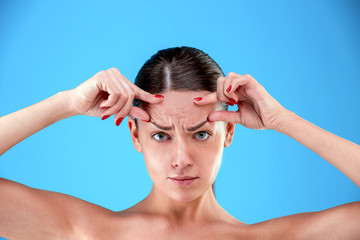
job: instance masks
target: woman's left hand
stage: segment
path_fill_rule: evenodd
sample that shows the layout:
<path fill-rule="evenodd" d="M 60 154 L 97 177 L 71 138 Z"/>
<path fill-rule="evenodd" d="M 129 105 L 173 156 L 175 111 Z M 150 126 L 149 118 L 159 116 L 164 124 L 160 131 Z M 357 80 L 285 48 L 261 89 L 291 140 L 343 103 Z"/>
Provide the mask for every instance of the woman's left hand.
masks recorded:
<path fill-rule="evenodd" d="M 217 92 L 211 93 L 202 97 L 202 100 L 198 101 L 194 100 L 196 104 L 201 105 L 218 102 L 219 101 L 225 102 L 230 105 L 237 104 L 238 108 L 237 112 L 231 111 L 226 111 L 222 110 L 211 113 L 208 117 L 208 121 L 217 121 L 236 122 L 248 128 L 257 129 L 270 129 L 277 130 L 281 128 L 281 125 L 285 117 L 287 110 L 269 94 L 253 77 L 248 74 L 242 75 L 231 72 L 225 77 L 219 77 L 217 83 Z"/>

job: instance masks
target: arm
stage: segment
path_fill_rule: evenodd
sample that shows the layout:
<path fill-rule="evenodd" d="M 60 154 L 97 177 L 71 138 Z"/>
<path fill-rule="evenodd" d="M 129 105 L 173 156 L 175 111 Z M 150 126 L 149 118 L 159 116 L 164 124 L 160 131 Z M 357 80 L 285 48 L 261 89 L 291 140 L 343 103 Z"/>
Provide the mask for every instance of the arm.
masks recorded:
<path fill-rule="evenodd" d="M 235 102 L 238 106 L 237 112 L 217 111 L 209 115 L 208 119 L 212 121 L 220 121 L 235 122 L 249 128 L 258 129 L 272 129 L 288 135 L 313 151 L 318 154 L 345 174 L 360 188 L 360 146 L 320 128 L 296 115 L 296 114 L 286 109 L 271 96 L 267 92 L 257 81 L 248 74 L 242 75 L 234 73 L 229 73 L 227 77 L 218 79 L 218 86 L 222 86 L 221 89 L 218 88 L 216 93 L 212 93 L 207 96 L 200 102 L 194 102 L 201 105 L 218 101 L 229 102 Z"/>
<path fill-rule="evenodd" d="M 154 104 L 163 100 L 139 89 L 129 81 L 114 67 L 105 71 L 101 71 L 74 89 L 58 93 L 38 103 L 0 118 L 0 151 L 1 155 L 19 142 L 46 127 L 62 119 L 76 115 L 85 115 L 98 117 L 116 115 L 113 121 L 117 123 L 128 115 L 137 118 L 146 120 L 150 117 L 145 111 L 139 108 L 131 107 L 134 97 Z M 0 177 L 0 235 L 12 239 L 85 239 L 84 232 L 93 232 L 107 224 L 106 219 L 112 215 L 112 211 L 74 197 L 59 193 L 32 188 Z"/>
<path fill-rule="evenodd" d="M 341 171 L 353 181 L 356 185 L 360 187 L 360 146 L 324 130 L 301 118 L 294 113 L 286 109 L 271 96 L 267 92 L 255 79 L 248 74 L 242 75 L 231 72 L 227 76 L 218 78 L 218 87 L 217 92 L 204 96 L 201 101 L 193 100 L 196 104 L 201 105 L 221 101 L 230 104 L 237 104 L 238 108 L 237 112 L 221 111 L 212 112 L 208 117 L 208 121 L 221 121 L 238 123 L 248 128 L 259 129 L 272 129 L 288 135 L 313 151 L 318 154 Z M 360 233 L 360 201 L 356 201 L 331 208 L 322 211 L 292 215 L 269 221 L 270 227 L 265 230 L 275 229 L 276 240 L 281 236 L 287 236 L 292 239 L 355 239 Z M 277 223 L 280 225 L 271 225 Z"/>
<path fill-rule="evenodd" d="M 116 115 L 114 120 L 116 124 L 120 118 L 124 118 L 128 115 L 132 117 L 147 120 L 149 119 L 149 115 L 141 109 L 136 107 L 132 107 L 132 102 L 134 97 L 152 103 L 162 102 L 162 98 L 156 98 L 151 94 L 141 90 L 122 75 L 117 68 L 112 68 L 105 71 L 101 71 L 74 89 L 66 91 L 60 92 L 40 102 L 28 107 L 0 118 L 0 156 L 12 147 L 21 141 L 44 128 L 56 122 L 68 117 L 76 115 L 85 115 L 99 117 L 108 117 L 112 115 Z"/>
<path fill-rule="evenodd" d="M 68 92 L 60 92 L 38 103 L 0 118 L 0 156 L 13 146 L 42 129 L 56 122 L 68 117 L 75 115 L 66 105 L 68 96 Z"/>
<path fill-rule="evenodd" d="M 356 144 L 329 132 L 303 119 L 291 111 L 286 111 L 287 113 L 282 125 L 276 130 L 294 139 L 319 155 L 341 171 L 347 176 L 360 188 L 360 146 Z"/>

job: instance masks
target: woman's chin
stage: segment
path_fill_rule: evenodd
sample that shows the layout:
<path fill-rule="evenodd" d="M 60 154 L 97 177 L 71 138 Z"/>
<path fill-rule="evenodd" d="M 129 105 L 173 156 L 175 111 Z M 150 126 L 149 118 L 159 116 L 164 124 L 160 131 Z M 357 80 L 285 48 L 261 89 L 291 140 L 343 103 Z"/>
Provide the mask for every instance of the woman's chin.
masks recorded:
<path fill-rule="evenodd" d="M 202 194 L 200 193 L 196 193 L 193 191 L 176 191 L 178 192 L 173 192 L 168 194 L 169 197 L 174 200 L 180 202 L 190 202 L 195 200 L 199 198 Z"/>

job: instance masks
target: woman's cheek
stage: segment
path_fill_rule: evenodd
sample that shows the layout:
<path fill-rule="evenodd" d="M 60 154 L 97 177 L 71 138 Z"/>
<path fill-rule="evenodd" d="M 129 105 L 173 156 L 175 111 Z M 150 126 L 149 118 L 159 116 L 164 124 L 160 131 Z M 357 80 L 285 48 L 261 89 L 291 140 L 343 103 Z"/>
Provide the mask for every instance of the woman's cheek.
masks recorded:
<path fill-rule="evenodd" d="M 206 172 L 210 175 L 216 175 L 220 167 L 223 151 L 223 140 L 222 136 L 216 135 L 215 136 L 209 144 L 205 144 L 201 147 L 198 147 L 198 149 L 196 159 L 200 159 L 202 160 L 198 162 L 199 167 L 207 170 Z"/>
<path fill-rule="evenodd" d="M 161 149 L 156 148 L 156 146 L 151 146 L 153 147 L 145 148 L 143 152 L 146 167 L 153 181 L 157 180 L 153 178 L 163 178 L 162 174 L 166 173 L 165 169 L 169 168 L 165 166 L 166 164 L 167 159 L 166 150 L 165 152 Z"/>

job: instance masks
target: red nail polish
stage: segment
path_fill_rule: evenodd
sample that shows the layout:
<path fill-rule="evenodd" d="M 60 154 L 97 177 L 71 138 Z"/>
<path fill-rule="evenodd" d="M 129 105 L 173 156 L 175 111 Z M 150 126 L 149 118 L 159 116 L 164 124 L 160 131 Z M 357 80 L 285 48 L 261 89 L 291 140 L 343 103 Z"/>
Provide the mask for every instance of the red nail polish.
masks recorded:
<path fill-rule="evenodd" d="M 232 87 L 231 84 L 226 91 L 228 93 L 229 93 Z"/>
<path fill-rule="evenodd" d="M 155 95 L 156 98 L 164 98 L 164 96 L 162 95 Z"/>
<path fill-rule="evenodd" d="M 148 123 L 152 120 L 150 119 L 148 120 L 142 120 Z"/>
<path fill-rule="evenodd" d="M 235 104 L 237 104 L 237 101 L 232 98 L 230 98 L 231 102 Z"/>
<path fill-rule="evenodd" d="M 123 119 L 124 118 L 120 118 L 116 121 L 116 125 L 119 126 Z"/>
<path fill-rule="evenodd" d="M 197 97 L 193 99 L 196 101 L 200 101 L 204 98 L 200 97 Z"/>
<path fill-rule="evenodd" d="M 228 105 L 233 106 L 235 105 L 231 102 L 227 102 Z"/>
<path fill-rule="evenodd" d="M 107 107 L 101 107 L 101 109 L 105 109 Z"/>
<path fill-rule="evenodd" d="M 104 115 L 101 120 L 104 120 L 110 117 L 110 115 Z"/>

